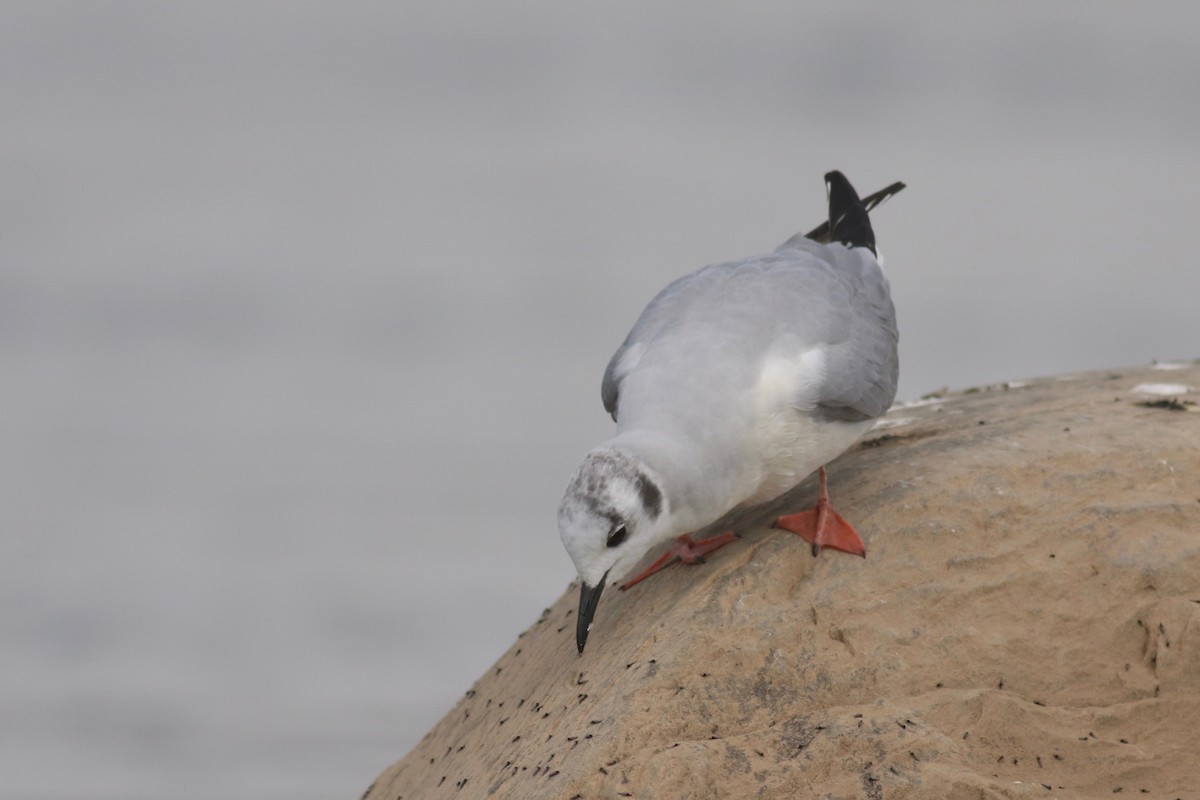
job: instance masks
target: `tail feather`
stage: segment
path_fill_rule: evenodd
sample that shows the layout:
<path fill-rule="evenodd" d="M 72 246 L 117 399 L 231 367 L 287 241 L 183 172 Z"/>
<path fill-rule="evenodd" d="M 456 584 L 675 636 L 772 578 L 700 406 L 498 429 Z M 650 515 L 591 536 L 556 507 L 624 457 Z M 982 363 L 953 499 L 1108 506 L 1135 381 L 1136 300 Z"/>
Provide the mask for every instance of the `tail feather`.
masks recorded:
<path fill-rule="evenodd" d="M 896 182 L 860 200 L 849 181 L 838 171 L 832 171 L 825 176 L 829 201 L 829 219 L 806 234 L 806 238 L 823 243 L 834 241 L 840 242 L 850 247 L 865 246 L 877 255 L 873 231 L 870 224 L 868 212 L 893 195 L 905 188 L 905 183 Z"/>

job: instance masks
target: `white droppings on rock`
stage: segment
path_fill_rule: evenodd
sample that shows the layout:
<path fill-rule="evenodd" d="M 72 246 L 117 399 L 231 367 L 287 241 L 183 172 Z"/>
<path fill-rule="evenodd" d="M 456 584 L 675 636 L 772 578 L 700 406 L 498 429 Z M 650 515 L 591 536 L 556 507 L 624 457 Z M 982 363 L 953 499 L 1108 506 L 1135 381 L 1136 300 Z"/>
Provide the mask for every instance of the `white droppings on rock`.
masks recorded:
<path fill-rule="evenodd" d="M 945 398 L 943 395 L 939 394 L 935 396 L 929 396 L 910 401 L 895 404 L 892 410 L 901 409 L 907 409 L 933 405 L 944 402 Z"/>
<path fill-rule="evenodd" d="M 1143 383 L 1136 386 L 1131 390 L 1135 393 L 1159 396 L 1170 396 L 1189 393 L 1195 391 L 1192 387 L 1182 384 L 1152 383 Z"/>

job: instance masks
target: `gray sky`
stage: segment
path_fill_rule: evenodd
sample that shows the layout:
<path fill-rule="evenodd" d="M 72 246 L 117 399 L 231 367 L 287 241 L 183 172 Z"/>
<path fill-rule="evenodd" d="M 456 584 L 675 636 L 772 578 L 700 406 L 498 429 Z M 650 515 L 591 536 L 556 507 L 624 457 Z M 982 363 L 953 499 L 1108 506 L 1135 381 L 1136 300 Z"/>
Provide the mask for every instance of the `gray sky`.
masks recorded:
<path fill-rule="evenodd" d="M 0 650 L 8 679 L 0 696 L 0 796 L 55 795 L 306 797 L 353 794 L 411 745 L 572 578 L 553 523 L 558 495 L 582 453 L 610 433 L 598 396 L 602 367 L 647 300 L 667 281 L 705 264 L 768 251 L 824 214 L 823 172 L 839 167 L 866 193 L 901 178 L 910 188 L 873 215 L 901 321 L 903 399 L 935 389 L 1200 355 L 1200 285 L 1191 236 L 1200 213 L 1200 15 L 1188 4 L 669 4 L 494 4 L 7 4 L 0 8 L 0 410 L 0 603 Z"/>

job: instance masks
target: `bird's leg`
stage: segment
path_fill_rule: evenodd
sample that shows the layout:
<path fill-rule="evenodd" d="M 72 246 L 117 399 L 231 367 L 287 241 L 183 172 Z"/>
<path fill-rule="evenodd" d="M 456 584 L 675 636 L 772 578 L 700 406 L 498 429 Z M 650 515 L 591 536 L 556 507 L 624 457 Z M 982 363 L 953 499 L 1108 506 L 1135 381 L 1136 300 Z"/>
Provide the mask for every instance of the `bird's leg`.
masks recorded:
<path fill-rule="evenodd" d="M 833 509 L 828 493 L 825 466 L 819 468 L 819 497 L 816 508 L 791 515 L 781 516 L 775 521 L 774 526 L 788 531 L 800 536 L 811 544 L 814 557 L 819 555 L 821 548 L 828 547 L 864 557 L 866 553 L 865 545 L 851 524 Z"/>
<path fill-rule="evenodd" d="M 678 560 L 685 564 L 692 565 L 705 563 L 704 556 L 739 537 L 731 530 L 708 538 L 697 541 L 691 539 L 689 534 L 680 535 L 671 548 L 642 572 L 621 586 L 622 591 L 629 588 Z"/>

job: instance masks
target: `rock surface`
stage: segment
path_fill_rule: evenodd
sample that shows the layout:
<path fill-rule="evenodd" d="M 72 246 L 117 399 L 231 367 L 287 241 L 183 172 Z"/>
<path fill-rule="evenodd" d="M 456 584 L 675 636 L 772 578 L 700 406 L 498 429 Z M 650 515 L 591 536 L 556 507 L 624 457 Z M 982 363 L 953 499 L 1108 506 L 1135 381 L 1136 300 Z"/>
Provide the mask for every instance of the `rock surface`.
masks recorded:
<path fill-rule="evenodd" d="M 865 441 L 829 466 L 830 489 L 838 509 L 857 526 L 869 548 L 866 561 L 831 551 L 814 560 L 806 544 L 788 533 L 758 528 L 696 567 L 673 567 L 628 592 L 609 591 L 600 605 L 585 655 L 574 645 L 576 587 L 570 587 L 412 751 L 384 772 L 365 795 L 372 800 L 435 798 L 907 798 L 1200 797 L 1200 412 L 1200 361 L 1029 381 L 942 395 L 895 409 Z M 794 492 L 793 510 L 812 505 L 815 480 Z"/>

